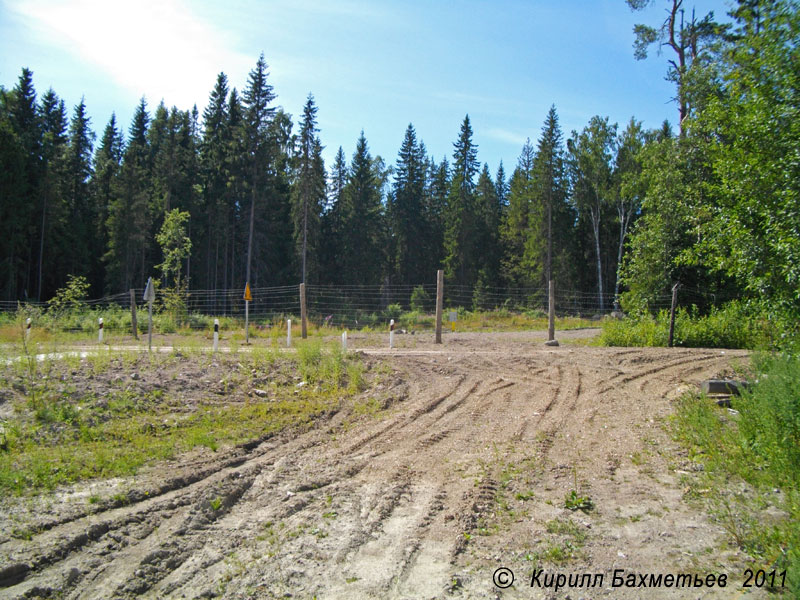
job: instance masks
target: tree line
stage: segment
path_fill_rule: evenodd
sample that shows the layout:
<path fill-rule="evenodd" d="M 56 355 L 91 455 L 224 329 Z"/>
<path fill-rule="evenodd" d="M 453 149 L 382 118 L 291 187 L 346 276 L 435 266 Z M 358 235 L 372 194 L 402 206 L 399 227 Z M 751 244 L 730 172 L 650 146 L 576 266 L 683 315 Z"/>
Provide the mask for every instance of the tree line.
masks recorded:
<path fill-rule="evenodd" d="M 562 289 L 595 290 L 600 309 L 619 299 L 627 308 L 645 309 L 677 281 L 720 294 L 751 296 L 796 308 L 800 302 L 800 235 L 798 201 L 798 7 L 795 1 L 740 0 L 723 26 L 711 15 L 683 20 L 683 0 L 664 0 L 668 16 L 661 25 L 636 25 L 634 55 L 642 60 L 654 44 L 669 53 L 667 78 L 675 83 L 679 117 L 677 132 L 666 122 L 657 130 L 645 130 L 635 117 L 622 126 L 596 115 L 580 130 L 563 135 L 555 106 L 545 116 L 537 142 L 526 141 L 509 176 L 502 163 L 493 175 L 479 160 L 469 115 L 463 119 L 451 156 L 435 160 L 409 124 L 393 165 L 372 154 L 363 130 L 349 159 L 340 146 L 331 166 L 324 165 L 315 99 L 310 93 L 297 122 L 278 104 L 262 54 L 240 94 L 220 72 L 203 113 L 158 105 L 152 115 L 142 98 L 125 135 L 113 115 L 97 142 L 82 100 L 67 117 L 65 104 L 52 89 L 38 98 L 31 71 L 24 68 L 14 89 L 0 89 L 0 262 L 0 297 L 9 300 L 46 300 L 74 274 L 88 278 L 93 296 L 140 287 L 165 259 L 156 238 L 170 212 L 184 212 L 188 254 L 181 268 L 189 289 L 223 289 L 309 283 L 348 286 L 412 285 L 431 281 L 436 270 L 444 267 L 447 284 L 469 289 L 544 287 L 552 277 Z M 634 11 L 644 7 L 648 0 L 625 0 Z"/>

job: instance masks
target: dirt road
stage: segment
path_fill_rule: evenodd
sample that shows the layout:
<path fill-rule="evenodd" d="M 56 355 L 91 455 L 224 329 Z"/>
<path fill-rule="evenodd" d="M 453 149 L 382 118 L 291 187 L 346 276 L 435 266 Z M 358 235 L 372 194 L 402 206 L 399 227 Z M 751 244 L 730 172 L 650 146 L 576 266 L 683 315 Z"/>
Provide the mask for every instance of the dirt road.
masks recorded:
<path fill-rule="evenodd" d="M 386 362 L 390 368 L 379 387 L 368 390 L 386 409 L 361 416 L 339 412 L 305 433 L 280 435 L 256 446 L 200 454 L 144 472 L 131 481 L 99 482 L 35 501 L 6 499 L 10 514 L 26 501 L 36 515 L 37 530 L 28 540 L 5 536 L 0 542 L 0 598 L 48 596 L 64 598 L 547 598 L 564 597 L 565 591 L 530 585 L 535 568 L 547 574 L 604 574 L 601 587 L 567 590 L 571 598 L 731 597 L 730 589 L 640 590 L 611 587 L 614 568 L 637 574 L 723 573 L 740 582 L 744 558 L 727 546 L 725 533 L 708 518 L 698 504 L 685 501 L 681 477 L 697 468 L 665 433 L 663 425 L 680 390 L 728 370 L 732 360 L 746 361 L 744 352 L 711 350 L 598 348 L 569 345 L 549 349 L 518 336 L 449 336 L 444 347 L 403 336 L 397 350 L 364 360 Z M 113 485 L 126 490 L 131 503 L 93 513 L 86 496 Z M 514 584 L 503 590 L 493 584 L 493 573 L 502 566 L 515 574 Z M 565 497 L 573 491 L 572 504 L 582 504 L 586 511 L 565 508 Z"/>

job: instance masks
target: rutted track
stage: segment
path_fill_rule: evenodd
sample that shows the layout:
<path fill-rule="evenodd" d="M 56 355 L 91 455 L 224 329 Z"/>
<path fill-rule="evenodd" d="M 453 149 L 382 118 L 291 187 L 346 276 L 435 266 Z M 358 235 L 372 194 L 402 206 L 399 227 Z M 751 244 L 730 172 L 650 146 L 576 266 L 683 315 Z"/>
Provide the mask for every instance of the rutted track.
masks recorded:
<path fill-rule="evenodd" d="M 671 410 L 669 398 L 676 388 L 725 371 L 735 353 L 704 350 L 622 349 L 507 345 L 495 339 L 487 347 L 470 340 L 460 346 L 381 354 L 396 372 L 393 394 L 399 400 L 376 417 L 364 417 L 354 422 L 338 413 L 306 433 L 279 435 L 248 446 L 223 451 L 213 460 L 171 465 L 130 482 L 127 501 L 90 514 L 54 504 L 52 516 L 41 516 L 31 539 L 0 539 L 0 599 L 59 595 L 64 598 L 270 598 L 274 597 L 363 598 L 484 597 L 493 592 L 492 573 L 497 566 L 529 567 L 522 558 L 537 548 L 549 520 L 576 518 L 562 507 L 565 493 L 577 485 L 594 499 L 597 509 L 580 521 L 591 534 L 569 570 L 601 572 L 614 566 L 639 571 L 682 568 L 689 563 L 682 554 L 699 546 L 698 533 L 713 539 L 723 533 L 680 501 L 680 490 L 666 455 L 655 451 L 646 473 L 628 459 L 654 445 L 669 450 L 670 442 L 659 423 Z M 619 517 L 666 505 L 646 518 L 620 526 Z M 506 597 L 535 598 L 534 591 L 522 584 L 506 591 Z"/>

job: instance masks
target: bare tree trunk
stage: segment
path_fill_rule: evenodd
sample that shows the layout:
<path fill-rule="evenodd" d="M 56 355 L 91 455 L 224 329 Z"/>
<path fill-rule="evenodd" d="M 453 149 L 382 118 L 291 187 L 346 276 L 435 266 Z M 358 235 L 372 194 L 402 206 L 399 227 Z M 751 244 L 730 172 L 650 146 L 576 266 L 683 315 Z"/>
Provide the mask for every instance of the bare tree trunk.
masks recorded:
<path fill-rule="evenodd" d="M 599 240 L 600 230 L 600 206 L 592 209 L 591 214 L 594 236 L 597 262 L 598 286 L 598 293 L 599 307 L 601 312 L 605 310 L 603 295 L 602 269 L 601 260 L 601 253 Z"/>
<path fill-rule="evenodd" d="M 304 199 L 303 236 L 302 259 L 302 278 L 301 282 L 304 284 L 306 283 L 307 249 L 307 225 L 308 203 Z"/>
<path fill-rule="evenodd" d="M 41 225 L 40 248 L 38 266 L 38 276 L 37 301 L 41 301 L 42 285 L 42 271 L 43 255 L 45 231 L 47 200 L 47 194 L 46 191 L 43 198 L 42 219 Z"/>
<path fill-rule="evenodd" d="M 255 201 L 256 201 L 255 178 L 254 176 L 254 185 L 251 196 L 251 204 L 249 228 L 248 247 L 246 269 L 246 283 L 250 283 L 251 268 L 252 250 L 254 227 Z"/>
<path fill-rule="evenodd" d="M 614 309 L 619 311 L 619 284 L 621 264 L 626 228 L 626 218 L 625 211 L 622 205 L 618 205 L 618 215 L 620 222 L 618 253 L 618 257 L 616 269 L 614 296 Z"/>

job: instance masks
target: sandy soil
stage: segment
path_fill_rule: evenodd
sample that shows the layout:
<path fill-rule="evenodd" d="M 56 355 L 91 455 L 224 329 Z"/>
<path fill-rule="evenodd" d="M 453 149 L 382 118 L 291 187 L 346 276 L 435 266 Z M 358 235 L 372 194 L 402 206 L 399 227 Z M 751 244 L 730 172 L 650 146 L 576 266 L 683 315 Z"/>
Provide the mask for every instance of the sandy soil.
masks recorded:
<path fill-rule="evenodd" d="M 697 468 L 664 429 L 679 393 L 746 360 L 745 352 L 693 349 L 630 349 L 587 347 L 578 342 L 593 331 L 560 332 L 561 347 L 544 347 L 542 334 L 447 334 L 444 346 L 433 346 L 431 336 L 397 335 L 397 348 L 389 352 L 383 336 L 351 336 L 349 346 L 369 361 L 389 364 L 384 381 L 368 391 L 390 406 L 374 415 L 335 414 L 305 433 L 286 433 L 254 446 L 202 452 L 145 471 L 131 480 L 89 483 L 36 499 L 3 499 L 0 520 L 24 516 L 38 532 L 29 540 L 0 535 L 0 598 L 46 597 L 99 599 L 120 598 L 725 598 L 739 595 L 746 558 L 729 545 L 726 533 L 707 516 L 700 502 L 688 502 L 681 479 Z M 727 573 L 727 589 L 643 590 L 611 587 L 613 569 L 624 569 L 626 574 Z M 550 574 L 604 574 L 602 587 L 558 590 L 529 586 L 535 568 Z M 86 502 L 90 494 L 108 495 L 124 489 L 130 504 L 95 507 Z M 502 590 L 493 583 L 493 575 L 500 566 L 514 571 L 514 585 Z M 594 505 L 585 511 L 565 508 L 565 497 L 571 492 Z"/>

